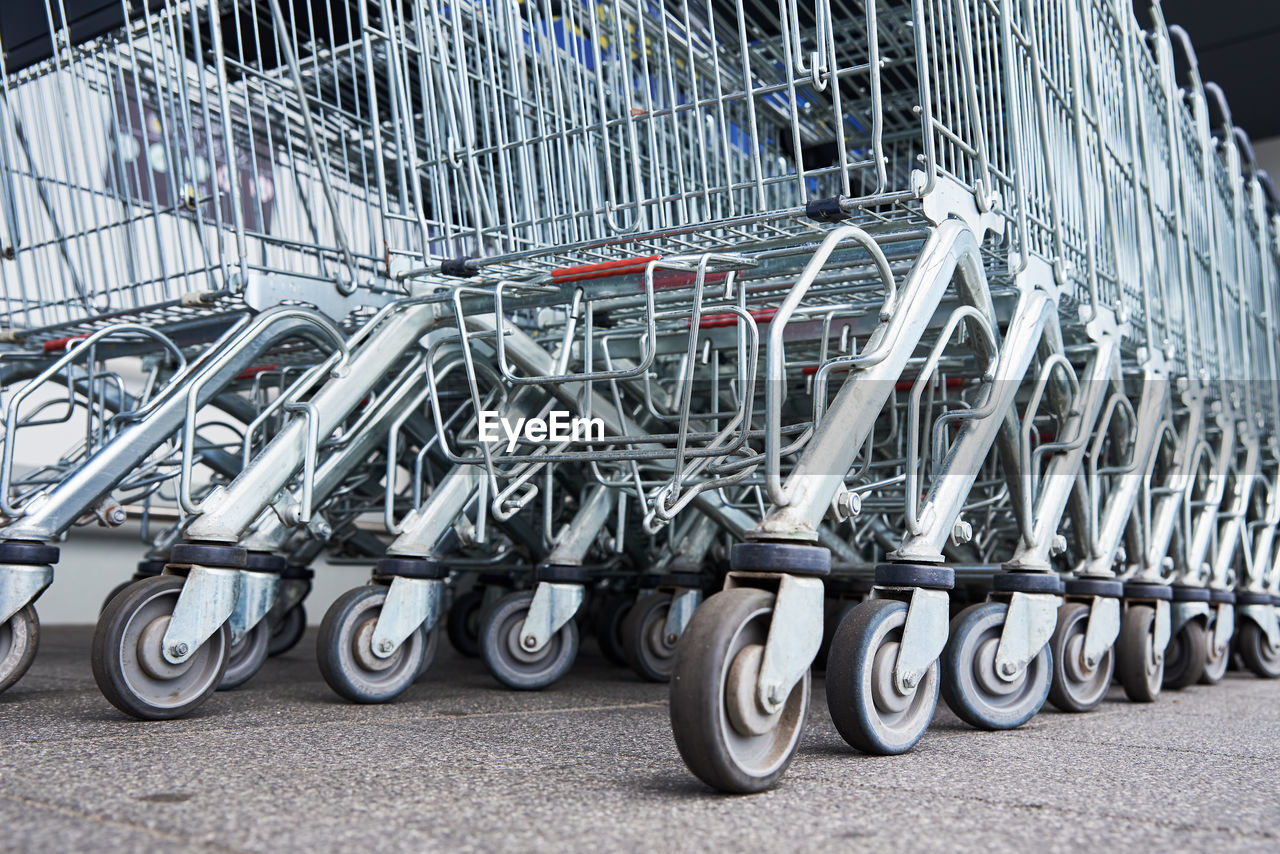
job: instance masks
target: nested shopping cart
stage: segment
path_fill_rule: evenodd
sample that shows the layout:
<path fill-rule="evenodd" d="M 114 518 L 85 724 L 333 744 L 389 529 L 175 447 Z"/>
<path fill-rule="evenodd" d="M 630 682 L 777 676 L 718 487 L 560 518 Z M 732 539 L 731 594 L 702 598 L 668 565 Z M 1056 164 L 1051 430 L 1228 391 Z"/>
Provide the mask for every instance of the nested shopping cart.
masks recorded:
<path fill-rule="evenodd" d="M 172 482 L 181 517 L 163 572 L 112 599 L 95 635 L 94 672 L 111 702 L 139 718 L 173 717 L 197 707 L 219 684 L 238 644 L 237 673 L 257 669 L 269 612 L 297 606 L 278 574 L 286 551 L 315 551 L 318 517 L 353 525 L 380 505 L 384 547 L 370 581 L 339 598 L 320 627 L 319 660 L 326 681 L 348 700 L 381 703 L 402 695 L 430 664 L 446 603 L 457 593 L 450 629 L 509 688 L 548 687 L 573 664 L 581 617 L 592 607 L 621 655 L 647 678 L 669 679 L 674 742 L 691 770 L 715 788 L 746 792 L 773 786 L 793 757 L 809 711 L 812 663 L 825 664 L 827 706 L 842 737 L 864 753 L 904 753 L 925 735 L 940 695 L 964 721 L 987 730 L 1020 726 L 1049 700 L 1068 712 L 1095 708 L 1115 675 L 1133 700 L 1221 674 L 1233 633 L 1250 668 L 1274 676 L 1280 648 L 1276 595 L 1275 207 L 1219 92 L 1202 83 L 1183 34 L 1114 0 L 858 0 L 844 3 L 368 2 L 249 2 L 123 12 L 89 41 L 51 15 L 48 54 L 5 70 L 4 205 L 14 268 L 6 326 L 29 377 L 64 383 L 88 403 L 91 442 L 68 464 L 5 483 L 6 574 L 36 592 L 48 579 L 48 543 L 137 471 L 134 481 Z M 234 461 L 198 488 L 201 442 L 193 416 L 288 343 L 306 366 L 254 409 Z M 145 397 L 107 413 L 121 386 L 100 363 L 105 345 L 160 354 Z M 53 145 L 30 146 L 48 99 L 89 116 Z M 18 401 L 6 416 L 6 435 L 41 422 Z M 723 583 L 710 584 L 709 564 L 731 543 Z M 61 338 L 70 349 L 34 354 L 32 345 Z"/>
<path fill-rule="evenodd" d="M 119 525 L 140 497 L 155 497 L 164 483 L 179 513 L 226 437 L 206 442 L 197 423 L 238 387 L 251 405 L 253 377 L 269 367 L 304 365 L 273 398 L 300 394 L 316 375 L 341 361 L 354 319 L 387 301 L 386 280 L 377 277 L 386 225 L 370 195 L 367 110 L 348 91 L 351 78 L 362 74 L 362 50 L 350 20 L 272 3 L 229 4 L 223 18 L 210 6 L 122 3 L 93 11 L 75 3 L 16 9 L 4 14 L 0 126 L 0 239 L 5 372 L 3 549 L 0 615 L 9 632 L 0 685 L 18 680 L 34 654 L 39 625 L 30 604 L 50 582 L 59 551 L 51 544 L 85 517 Z M 225 420 L 238 428 L 252 423 L 258 413 L 237 407 Z M 55 459 L 21 471 L 32 446 Z M 213 475 L 226 479 L 239 470 L 223 459 Z M 61 440 L 49 428 L 71 422 Z"/>

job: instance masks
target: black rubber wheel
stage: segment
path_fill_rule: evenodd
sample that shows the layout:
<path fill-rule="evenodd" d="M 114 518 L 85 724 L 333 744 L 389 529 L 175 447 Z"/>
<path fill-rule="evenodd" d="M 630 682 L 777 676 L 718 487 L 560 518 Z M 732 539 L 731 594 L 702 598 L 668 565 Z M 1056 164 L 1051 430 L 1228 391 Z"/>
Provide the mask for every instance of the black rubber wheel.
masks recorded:
<path fill-rule="evenodd" d="M 734 588 L 712 595 L 695 613 L 679 643 L 669 693 L 670 717 L 676 745 L 687 766 L 702 781 L 715 788 L 732 793 L 750 793 L 769 789 L 779 780 L 793 758 L 804 726 L 810 698 L 810 678 L 808 674 L 795 685 L 779 711 L 767 715 L 755 699 L 755 686 L 772 617 L 774 594 L 759 589 Z"/>
<path fill-rule="evenodd" d="M 1155 609 L 1147 605 L 1132 605 L 1125 611 L 1116 650 L 1117 656 L 1117 674 L 1127 697 L 1134 702 L 1153 702 L 1160 692 L 1163 680 L 1164 660 L 1163 650 L 1154 650 L 1154 633 Z"/>
<path fill-rule="evenodd" d="M 317 657 L 322 676 L 336 693 L 353 702 L 367 704 L 390 702 L 410 686 L 434 660 L 439 634 L 420 626 L 387 658 L 376 657 L 370 643 L 388 588 L 382 585 L 372 584 L 352 589 L 339 597 L 328 610 L 320 625 L 317 641 Z"/>
<path fill-rule="evenodd" d="M 1053 676 L 1052 654 L 1047 644 L 1015 678 L 1005 679 L 995 672 L 995 658 L 1009 606 L 1001 602 L 985 602 L 965 608 L 951 621 L 948 642 L 942 656 L 942 696 L 955 714 L 975 728 L 990 730 L 1012 729 L 1020 726 L 1036 714 L 1047 699 Z"/>
<path fill-rule="evenodd" d="M 1198 620 L 1189 620 L 1171 639 L 1165 653 L 1165 664 L 1162 682 L 1163 688 L 1178 690 L 1194 684 L 1199 681 L 1204 671 L 1208 652 L 1208 642 L 1203 624 Z"/>
<path fill-rule="evenodd" d="M 117 595 L 134 583 L 133 578 L 119 584 L 112 589 L 103 600 L 100 610 L 100 615 Z"/>
<path fill-rule="evenodd" d="M 38 648 L 40 632 L 39 619 L 33 604 L 27 604 L 0 626 L 0 693 L 20 680 L 33 663 Z"/>
<path fill-rule="evenodd" d="M 575 660 L 579 644 L 578 628 L 575 620 L 570 620 L 539 650 L 530 653 L 522 645 L 523 625 L 534 596 L 532 591 L 513 592 L 495 603 L 487 614 L 482 637 L 482 656 L 486 665 L 495 678 L 505 686 L 519 690 L 538 690 L 550 686 L 567 673 Z"/>
<path fill-rule="evenodd" d="M 163 638 L 185 580 L 178 576 L 157 576 L 133 582 L 110 602 L 98 621 L 92 645 L 91 662 L 94 678 L 106 699 L 122 712 L 142 720 L 161 720 L 181 717 L 201 705 L 221 683 L 227 663 L 229 646 L 229 630 L 224 624 L 184 663 L 175 666 L 164 659 L 161 650 Z"/>
<path fill-rule="evenodd" d="M 1090 605 L 1078 602 L 1068 602 L 1059 607 L 1057 625 L 1049 644 L 1053 665 L 1053 676 L 1048 698 L 1050 703 L 1061 711 L 1073 713 L 1085 712 L 1094 709 L 1105 697 L 1114 674 L 1115 658 L 1112 648 L 1107 649 L 1092 668 L 1084 659 L 1084 641 L 1090 614 Z"/>
<path fill-rule="evenodd" d="M 456 651 L 465 656 L 474 658 L 480 656 L 480 634 L 482 610 L 484 597 L 483 590 L 473 589 L 455 599 L 447 617 L 446 626 L 447 635 L 451 645 Z"/>
<path fill-rule="evenodd" d="M 1244 665 L 1257 676 L 1270 679 L 1280 677 L 1280 649 L 1272 648 L 1268 643 L 1266 633 L 1252 620 L 1244 619 L 1238 631 L 1240 654 Z"/>
<path fill-rule="evenodd" d="M 1215 649 L 1213 640 L 1214 632 L 1214 627 L 1212 623 L 1206 631 L 1206 651 L 1204 667 L 1199 679 L 1200 684 L 1209 685 L 1217 684 L 1224 677 L 1230 663 L 1232 643 L 1229 637 L 1221 649 Z"/>
<path fill-rule="evenodd" d="M 291 650 L 301 641 L 307 626 L 307 615 L 303 603 L 298 603 L 285 612 L 278 621 L 273 621 L 268 648 L 268 656 L 273 657 L 281 655 Z"/>
<path fill-rule="evenodd" d="M 665 625 L 673 598 L 671 594 L 656 592 L 638 599 L 623 622 L 622 635 L 624 649 L 628 663 L 637 674 L 648 681 L 659 682 L 669 682 L 673 666 L 678 638 L 671 638 L 666 635 Z"/>
<path fill-rule="evenodd" d="M 612 663 L 619 666 L 627 666 L 627 659 L 622 637 L 622 626 L 636 600 L 633 594 L 616 593 L 608 596 L 596 610 L 593 619 L 592 631 L 605 658 Z"/>
<path fill-rule="evenodd" d="M 898 690 L 893 676 L 909 605 L 897 600 L 875 599 L 858 604 L 848 611 L 832 637 L 826 672 L 826 693 L 828 709 L 839 733 L 850 745 L 866 753 L 877 755 L 896 755 L 910 750 L 925 733 L 933 717 L 939 693 L 939 668 L 936 660 L 928 669 L 918 685 L 905 694 Z"/>
<path fill-rule="evenodd" d="M 272 633 L 268 618 L 263 618 L 244 637 L 239 644 L 233 643 L 229 649 L 227 665 L 223 677 L 218 686 L 218 690 L 230 690 L 242 685 L 254 676 L 261 668 L 268 656 Z"/>

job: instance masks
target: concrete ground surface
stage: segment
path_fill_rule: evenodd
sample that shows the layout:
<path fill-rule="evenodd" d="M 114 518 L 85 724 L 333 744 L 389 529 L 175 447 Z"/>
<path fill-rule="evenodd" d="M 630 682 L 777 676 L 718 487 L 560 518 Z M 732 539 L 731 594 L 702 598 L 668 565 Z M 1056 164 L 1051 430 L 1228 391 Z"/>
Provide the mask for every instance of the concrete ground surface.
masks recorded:
<path fill-rule="evenodd" d="M 1070 716 L 1047 710 L 1016 732 L 982 733 L 968 729 L 941 706 L 932 729 L 912 754 L 874 759 L 848 749 L 829 721 L 820 679 L 799 754 L 776 791 L 733 798 L 711 792 L 685 771 L 669 733 L 665 686 L 649 684 L 605 663 L 589 640 L 569 678 L 544 693 L 516 693 L 500 688 L 477 661 L 460 658 L 444 642 L 433 670 L 394 705 L 364 708 L 340 701 L 322 681 L 313 657 L 314 633 L 240 689 L 217 694 L 189 720 L 140 724 L 116 712 L 98 693 L 89 669 L 89 627 L 47 627 L 37 662 L 24 680 L 0 696 L 0 849 L 7 851 L 141 850 L 278 851 L 805 851 L 1280 850 L 1280 684 L 1233 673 L 1216 688 L 1195 687 L 1142 707 L 1125 702 L 1118 690 L 1093 714 Z"/>

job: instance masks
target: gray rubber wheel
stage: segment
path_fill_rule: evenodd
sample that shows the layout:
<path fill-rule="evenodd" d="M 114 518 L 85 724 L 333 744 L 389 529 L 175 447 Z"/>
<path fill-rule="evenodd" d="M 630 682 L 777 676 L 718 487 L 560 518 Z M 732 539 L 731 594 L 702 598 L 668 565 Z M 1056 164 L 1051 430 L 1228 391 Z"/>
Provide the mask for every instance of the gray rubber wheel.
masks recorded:
<path fill-rule="evenodd" d="M 1154 633 L 1155 611 L 1151 606 L 1135 604 L 1126 609 L 1122 621 L 1121 633 L 1117 645 L 1117 673 L 1126 695 L 1132 702 L 1153 702 L 1159 695 L 1163 681 L 1164 652 L 1154 648 Z"/>
<path fill-rule="evenodd" d="M 1232 644 L 1229 637 L 1221 649 L 1215 649 L 1213 641 L 1214 630 L 1212 624 L 1206 632 L 1206 651 L 1204 667 L 1199 680 L 1200 684 L 1209 685 L 1217 684 L 1224 677 L 1230 662 Z"/>
<path fill-rule="evenodd" d="M 273 657 L 284 654 L 295 647 L 301 640 L 305 632 L 307 624 L 307 615 L 303 604 L 299 603 L 286 611 L 280 619 L 272 624 L 268 648 L 268 656 Z"/>
<path fill-rule="evenodd" d="M 531 652 L 522 646 L 523 625 L 534 595 L 531 591 L 511 593 L 499 601 L 489 610 L 483 631 L 481 649 L 484 662 L 496 679 L 508 687 L 519 690 L 538 690 L 549 686 L 560 679 L 571 667 L 578 651 L 579 635 L 576 621 L 571 619 L 539 650 Z"/>
<path fill-rule="evenodd" d="M 933 717 L 939 693 L 939 666 L 935 660 L 915 687 L 905 694 L 898 690 L 893 677 L 909 606 L 902 601 L 877 599 L 860 603 L 848 611 L 833 635 L 827 661 L 826 682 L 827 705 L 836 728 L 850 745 L 866 753 L 877 755 L 896 755 L 910 750 L 925 733 Z"/>
<path fill-rule="evenodd" d="M 254 676 L 261 668 L 268 656 L 272 632 L 268 618 L 263 618 L 244 637 L 239 644 L 232 644 L 229 651 L 227 664 L 223 677 L 218 686 L 218 690 L 230 690 L 243 684 Z"/>
<path fill-rule="evenodd" d="M 1165 653 L 1165 664 L 1162 682 L 1164 688 L 1178 690 L 1197 683 L 1204 671 L 1208 652 L 1208 644 L 1203 624 L 1198 620 L 1191 620 L 1185 624 L 1171 639 Z"/>
<path fill-rule="evenodd" d="M 478 589 L 473 589 L 454 600 L 447 617 L 446 625 L 448 639 L 455 650 L 465 656 L 473 658 L 480 656 L 480 643 L 481 613 L 483 608 L 484 592 Z"/>
<path fill-rule="evenodd" d="M 942 696 L 955 714 L 978 729 L 997 730 L 1016 728 L 1035 715 L 1047 699 L 1053 676 L 1052 654 L 1047 644 L 1028 665 L 1012 679 L 1006 679 L 996 673 L 995 658 L 1004 626 L 1008 606 L 1001 602 L 987 602 L 971 606 L 960 612 L 951 622 L 949 639 L 942 656 Z"/>
<path fill-rule="evenodd" d="M 33 663 L 38 648 L 40 629 L 38 616 L 32 604 L 27 604 L 0 626 L 0 693 L 20 680 Z"/>
<path fill-rule="evenodd" d="M 221 683 L 228 657 L 229 631 L 224 624 L 184 663 L 175 666 L 163 658 L 161 648 L 164 635 L 185 580 L 178 576 L 157 576 L 133 582 L 110 602 L 98 621 L 92 645 L 91 664 L 95 680 L 107 700 L 124 713 L 143 720 L 173 719 L 187 714 L 203 703 Z"/>
<path fill-rule="evenodd" d="M 371 584 L 352 589 L 335 600 L 322 620 L 317 639 L 317 658 L 323 679 L 337 693 L 349 701 L 365 704 L 390 702 L 409 687 L 426 669 L 434 658 L 439 634 L 420 626 L 385 659 L 373 654 L 371 641 L 387 592 L 387 586 Z"/>
<path fill-rule="evenodd" d="M 1084 641 L 1090 614 L 1090 605 L 1078 602 L 1067 602 L 1059 608 L 1056 628 L 1050 644 L 1053 666 L 1053 676 L 1048 699 L 1052 705 L 1064 712 L 1079 713 L 1091 710 L 1102 702 L 1110 686 L 1115 667 L 1115 657 L 1111 648 L 1107 649 L 1092 668 L 1084 659 Z"/>
<path fill-rule="evenodd" d="M 628 665 L 622 637 L 622 627 L 636 600 L 633 594 L 615 593 L 607 596 L 593 615 L 592 631 L 605 658 L 612 663 L 621 666 Z"/>
<path fill-rule="evenodd" d="M 688 768 L 702 781 L 719 790 L 735 793 L 759 792 L 774 786 L 795 756 L 810 701 L 809 673 L 795 685 L 780 710 L 768 715 L 756 701 L 756 682 L 772 617 L 775 594 L 758 589 L 736 588 L 714 594 L 697 610 L 680 640 L 669 690 L 670 717 L 675 743 Z"/>
<path fill-rule="evenodd" d="M 1268 643 L 1266 634 L 1254 621 L 1245 619 L 1238 632 L 1240 655 L 1245 666 L 1257 676 L 1270 679 L 1280 677 L 1280 649 L 1272 648 Z"/>
<path fill-rule="evenodd" d="M 642 678 L 655 682 L 669 682 L 673 670 L 678 637 L 667 637 L 665 630 L 665 625 L 673 598 L 669 593 L 653 593 L 637 600 L 623 621 L 621 632 L 624 650 L 628 664 Z"/>

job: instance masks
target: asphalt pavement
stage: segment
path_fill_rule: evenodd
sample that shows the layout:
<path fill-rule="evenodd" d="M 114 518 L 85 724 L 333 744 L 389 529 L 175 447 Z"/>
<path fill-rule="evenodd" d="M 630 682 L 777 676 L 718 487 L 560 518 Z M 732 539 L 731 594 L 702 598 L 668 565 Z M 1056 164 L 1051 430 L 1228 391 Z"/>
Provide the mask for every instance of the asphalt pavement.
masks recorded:
<path fill-rule="evenodd" d="M 552 690 L 520 694 L 501 688 L 476 660 L 460 658 L 444 642 L 432 671 L 393 705 L 362 708 L 339 700 L 321 680 L 314 658 L 314 632 L 239 689 L 218 694 L 188 720 L 154 723 L 133 722 L 111 708 L 96 689 L 89 668 L 90 627 L 45 627 L 39 657 L 24 681 L 0 696 L 0 851 L 611 851 L 881 851 L 1280 850 L 1280 684 L 1232 672 L 1218 687 L 1194 687 L 1143 706 L 1127 703 L 1117 688 L 1095 713 L 1068 716 L 1048 709 L 1017 732 L 976 733 L 941 707 L 930 731 L 913 753 L 902 757 L 870 758 L 847 748 L 829 721 L 820 680 L 799 754 L 778 789 L 752 797 L 712 793 L 684 769 L 669 733 L 665 689 L 607 664 L 588 640 L 572 673 Z"/>

